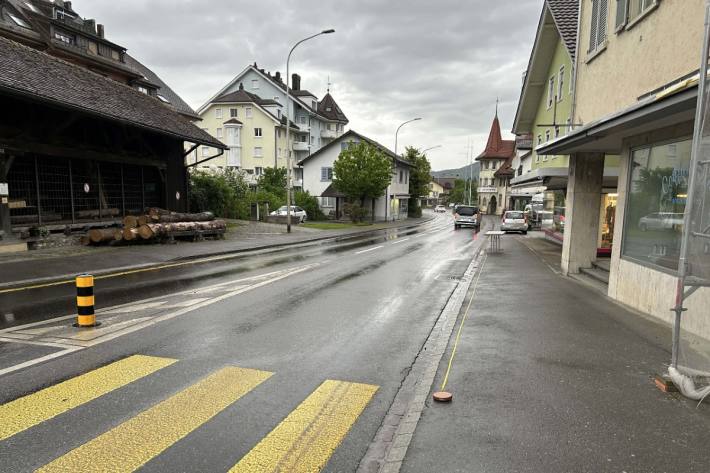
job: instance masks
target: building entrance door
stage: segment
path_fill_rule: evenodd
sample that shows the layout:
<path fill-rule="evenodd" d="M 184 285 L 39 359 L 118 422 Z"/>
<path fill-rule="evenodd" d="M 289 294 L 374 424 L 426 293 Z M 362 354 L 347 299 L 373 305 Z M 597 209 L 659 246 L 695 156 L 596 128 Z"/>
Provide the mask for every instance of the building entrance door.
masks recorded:
<path fill-rule="evenodd" d="M 494 215 L 496 213 L 497 207 L 497 200 L 496 196 L 492 196 L 489 202 L 488 209 L 488 214 Z"/>

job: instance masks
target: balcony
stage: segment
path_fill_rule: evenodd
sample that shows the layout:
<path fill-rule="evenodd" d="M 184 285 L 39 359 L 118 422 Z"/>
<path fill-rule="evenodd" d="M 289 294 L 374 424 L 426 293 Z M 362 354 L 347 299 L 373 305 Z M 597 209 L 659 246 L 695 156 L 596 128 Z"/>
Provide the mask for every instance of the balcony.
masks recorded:
<path fill-rule="evenodd" d="M 293 150 L 296 151 L 309 151 L 309 143 L 307 142 L 303 142 L 297 141 L 293 143 Z"/>
<path fill-rule="evenodd" d="M 320 131 L 321 138 L 332 139 L 337 138 L 337 134 L 336 130 L 321 129 L 321 133 Z"/>

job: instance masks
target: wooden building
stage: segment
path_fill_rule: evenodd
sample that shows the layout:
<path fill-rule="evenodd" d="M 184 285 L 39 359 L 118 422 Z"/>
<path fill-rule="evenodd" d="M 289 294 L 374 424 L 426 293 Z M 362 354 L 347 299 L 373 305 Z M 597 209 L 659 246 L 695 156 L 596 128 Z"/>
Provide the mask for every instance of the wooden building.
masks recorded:
<path fill-rule="evenodd" d="M 150 206 L 158 206 L 176 210 L 187 210 L 188 175 L 184 156 L 198 145 L 211 146 L 219 156 L 226 146 L 191 123 L 191 109 L 153 75 L 138 73 L 137 61 L 127 61 L 125 49 L 103 40 L 103 31 L 87 19 L 71 25 L 62 15 L 40 15 L 43 9 L 65 7 L 69 2 L 16 2 L 31 6 L 21 10 L 13 1 L 0 1 L 0 227 L 5 239 L 23 228 L 35 226 L 63 229 L 107 222 Z M 57 31 L 71 32 L 70 44 L 54 36 Z M 93 57 L 91 41 L 104 45 Z M 75 48 L 67 50 L 56 42 Z M 67 12 L 79 18 L 69 7 Z"/>

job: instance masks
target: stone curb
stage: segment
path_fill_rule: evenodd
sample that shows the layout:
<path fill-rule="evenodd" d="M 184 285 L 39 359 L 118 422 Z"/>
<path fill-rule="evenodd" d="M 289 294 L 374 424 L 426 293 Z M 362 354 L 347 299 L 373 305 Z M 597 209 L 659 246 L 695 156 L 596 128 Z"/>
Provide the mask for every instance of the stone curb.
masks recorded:
<path fill-rule="evenodd" d="M 395 397 L 380 427 L 358 467 L 357 473 L 395 473 L 399 472 L 421 415 L 424 409 L 441 360 L 446 350 L 460 312 L 474 276 L 479 267 L 483 252 L 479 247 L 476 257 L 471 262 L 460 282 L 453 292 Z"/>

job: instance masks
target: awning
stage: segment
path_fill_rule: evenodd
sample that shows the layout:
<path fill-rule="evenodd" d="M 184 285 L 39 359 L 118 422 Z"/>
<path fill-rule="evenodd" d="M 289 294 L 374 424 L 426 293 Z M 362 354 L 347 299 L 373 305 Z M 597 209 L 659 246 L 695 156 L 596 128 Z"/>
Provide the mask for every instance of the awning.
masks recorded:
<path fill-rule="evenodd" d="M 684 122 L 693 121 L 697 100 L 697 75 L 694 79 L 686 79 L 658 93 L 641 100 L 632 106 L 613 114 L 587 124 L 564 136 L 539 146 L 535 151 L 540 155 L 564 155 L 580 152 L 602 152 L 608 154 L 621 154 L 622 142 L 625 138 Z"/>
<path fill-rule="evenodd" d="M 569 167 L 544 167 L 534 169 L 526 173 L 511 180 L 511 189 L 524 189 L 532 187 L 539 187 L 544 186 L 544 190 L 561 190 L 567 188 Z M 606 189 L 616 189 L 618 184 L 619 167 L 604 167 L 603 187 Z"/>
<path fill-rule="evenodd" d="M 336 198 L 341 197 L 346 197 L 346 195 L 336 190 L 332 183 L 324 190 L 324 191 L 321 195 L 321 197 L 331 197 Z"/>

